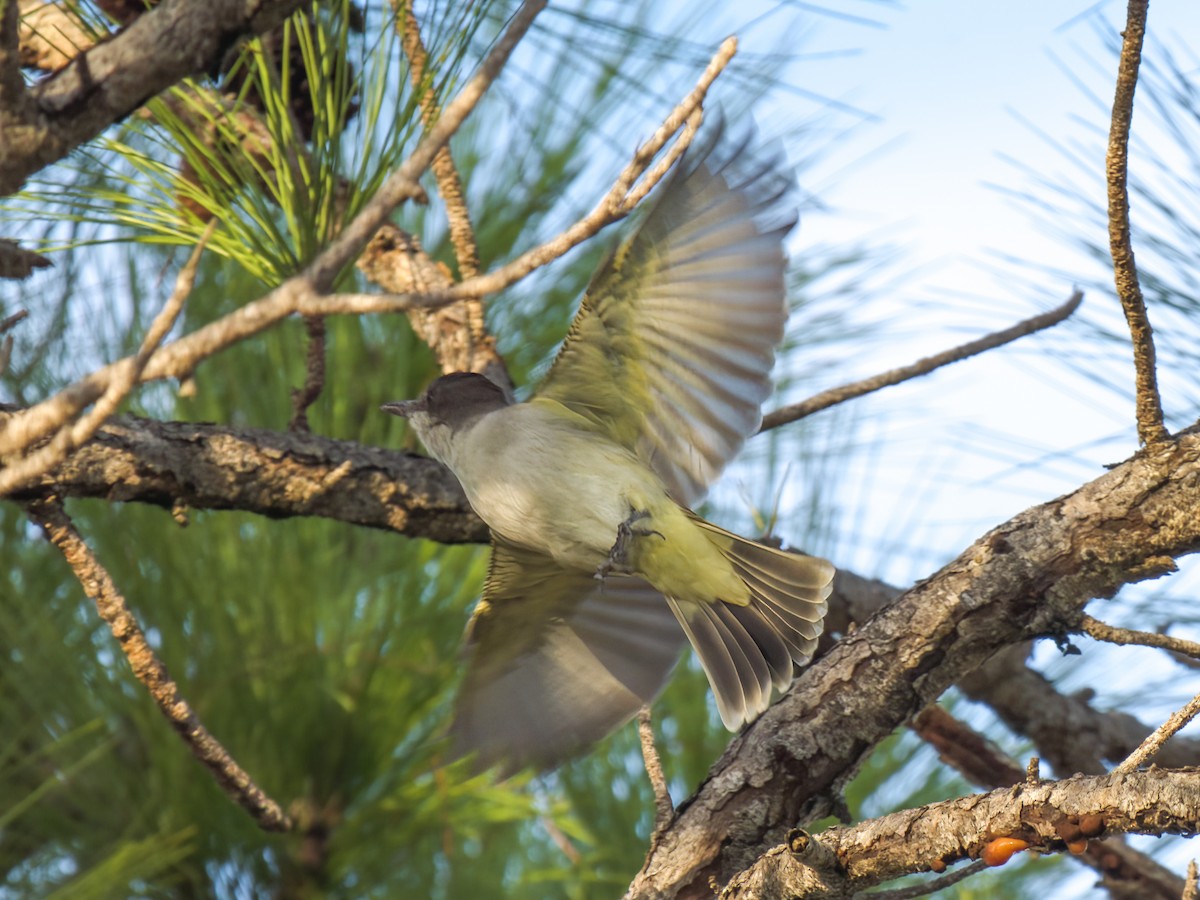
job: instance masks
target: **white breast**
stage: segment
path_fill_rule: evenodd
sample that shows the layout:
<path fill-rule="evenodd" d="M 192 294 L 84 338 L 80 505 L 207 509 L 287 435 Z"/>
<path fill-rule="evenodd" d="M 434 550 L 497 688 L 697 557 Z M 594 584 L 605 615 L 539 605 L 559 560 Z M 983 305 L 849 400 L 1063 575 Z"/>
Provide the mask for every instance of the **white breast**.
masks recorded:
<path fill-rule="evenodd" d="M 629 496 L 643 496 L 646 491 L 663 491 L 654 475 L 629 452 L 593 432 L 583 430 L 535 405 L 519 404 L 485 415 L 464 434 L 455 435 L 454 447 L 447 462 L 458 477 L 474 509 L 493 530 L 512 542 L 549 554 L 563 564 L 574 568 L 593 569 L 605 559 L 616 537 L 618 525 L 631 514 Z"/>

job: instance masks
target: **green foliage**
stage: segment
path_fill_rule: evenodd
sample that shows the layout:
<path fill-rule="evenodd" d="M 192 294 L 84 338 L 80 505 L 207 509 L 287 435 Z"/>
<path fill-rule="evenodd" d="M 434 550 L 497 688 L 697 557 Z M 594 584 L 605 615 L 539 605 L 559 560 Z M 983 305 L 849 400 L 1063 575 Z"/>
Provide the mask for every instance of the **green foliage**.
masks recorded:
<path fill-rule="evenodd" d="M 654 812 L 634 728 L 629 726 L 552 775 L 497 784 L 444 762 L 440 738 L 456 688 L 460 634 L 485 573 L 486 549 L 434 545 L 320 520 L 270 521 L 240 513 L 191 512 L 183 528 L 164 510 L 91 501 L 69 504 L 69 512 L 121 589 L 196 713 L 258 782 L 302 821 L 301 833 L 271 836 L 258 830 L 192 759 L 143 691 L 64 563 L 11 505 L 0 506 L 0 868 L 0 898 L 46 896 L 610 897 L 620 892 L 643 858 Z M 179 326 L 185 333 L 232 311 L 297 270 L 361 208 L 420 133 L 418 102 L 424 91 L 447 100 L 511 11 L 512 3 L 439 3 L 418 11 L 433 67 L 419 91 L 412 90 L 391 15 L 372 8 L 359 32 L 345 2 L 314 6 L 292 18 L 276 42 L 249 41 L 221 85 L 202 77 L 175 88 L 64 164 L 48 170 L 1 213 L 8 223 L 42 219 L 41 247 L 60 261 L 59 292 L 28 299 L 42 340 L 24 343 L 3 383 L 18 397 L 33 399 L 135 346 L 166 290 L 163 279 L 216 213 L 220 223 Z M 627 124 L 640 105 L 665 110 L 709 53 L 647 3 L 620 17 L 600 3 L 547 12 L 512 68 L 532 99 L 514 100 L 512 81 L 502 83 L 452 145 L 465 177 L 485 267 L 512 257 L 584 211 L 632 148 Z M 403 422 L 377 413 L 379 402 L 415 394 L 436 368 L 404 320 L 388 317 L 328 321 L 326 386 L 309 416 L 314 432 L 373 445 L 406 446 Z M 292 414 L 290 391 L 304 380 L 305 342 L 301 323 L 288 322 L 200 367 L 187 397 L 162 384 L 139 392 L 129 410 L 160 417 L 283 429 Z M 489 303 L 489 321 L 518 384 L 529 385 L 566 331 L 573 307 L 604 248 L 604 238 Z M 814 455 L 830 434 L 795 429 L 767 440 L 752 464 L 765 493 L 713 501 L 718 517 L 761 515 L 781 500 L 780 531 L 793 543 L 818 550 L 836 521 L 818 490 L 802 500 L 781 493 L 786 459 L 818 487 L 836 454 Z M 655 710 L 659 746 L 675 800 L 690 795 L 726 744 L 701 670 L 688 658 Z M 454 264 L 437 205 L 397 213 L 437 259 Z M 750 66 L 731 73 L 732 102 L 748 103 L 768 82 Z M 870 766 L 873 792 L 903 766 L 892 745 Z M 854 253 L 811 268 L 801 292 L 825 271 L 854 272 L 864 257 Z M 826 307 L 823 333 L 845 340 L 847 323 Z M 810 374 L 783 362 L 785 390 Z M 688 25 L 717 7 L 687 8 Z M 671 65 L 689 77 L 663 79 Z"/>

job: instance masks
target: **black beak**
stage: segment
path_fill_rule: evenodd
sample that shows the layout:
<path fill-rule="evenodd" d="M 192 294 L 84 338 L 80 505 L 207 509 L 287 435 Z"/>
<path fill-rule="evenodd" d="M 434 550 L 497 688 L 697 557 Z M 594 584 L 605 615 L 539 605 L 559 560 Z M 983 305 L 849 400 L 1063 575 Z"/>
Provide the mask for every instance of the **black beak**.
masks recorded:
<path fill-rule="evenodd" d="M 381 411 L 405 418 L 408 418 L 411 413 L 419 411 L 423 408 L 418 400 L 411 400 L 409 401 L 396 401 L 383 404 L 380 408 Z"/>

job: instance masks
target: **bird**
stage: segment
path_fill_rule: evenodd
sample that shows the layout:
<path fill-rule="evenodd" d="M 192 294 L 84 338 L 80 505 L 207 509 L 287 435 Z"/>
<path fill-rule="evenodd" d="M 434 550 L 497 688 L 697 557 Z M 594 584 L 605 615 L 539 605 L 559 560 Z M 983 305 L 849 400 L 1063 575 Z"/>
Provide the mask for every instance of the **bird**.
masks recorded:
<path fill-rule="evenodd" d="M 757 717 L 815 654 L 835 569 L 822 559 L 748 540 L 705 520 L 692 509 L 761 422 L 761 405 L 771 392 L 770 374 L 787 319 L 784 239 L 797 220 L 791 186 L 778 153 L 762 156 L 753 150 L 753 131 L 733 141 L 719 125 L 689 147 L 647 199 L 641 217 L 595 272 L 561 348 L 540 385 L 521 403 L 480 373 L 458 372 L 438 377 L 417 399 L 385 403 L 382 410 L 406 418 L 427 451 L 455 474 L 472 508 L 491 529 L 492 556 L 485 585 L 464 637 L 466 667 L 449 731 L 455 757 L 470 756 L 478 770 L 552 769 L 611 733 L 657 697 L 689 641 L 710 683 L 722 723 L 733 732 Z"/>

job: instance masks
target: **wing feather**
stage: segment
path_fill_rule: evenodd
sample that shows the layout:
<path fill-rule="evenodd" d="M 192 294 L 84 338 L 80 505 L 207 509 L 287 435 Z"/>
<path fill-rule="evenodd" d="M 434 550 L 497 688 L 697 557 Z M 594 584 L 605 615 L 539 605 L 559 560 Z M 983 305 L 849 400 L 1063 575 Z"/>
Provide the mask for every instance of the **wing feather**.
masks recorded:
<path fill-rule="evenodd" d="M 556 400 L 588 419 L 597 429 L 633 451 L 657 473 L 678 503 L 694 506 L 761 421 L 761 405 L 770 392 L 770 373 L 786 319 L 783 239 L 795 221 L 789 183 L 776 156 L 755 160 L 747 147 L 749 136 L 739 142 L 722 142 L 719 134 L 703 146 L 694 145 L 651 201 L 651 209 L 593 278 L 567 339 L 537 395 Z"/>
<path fill-rule="evenodd" d="M 679 656 L 685 638 L 664 598 L 643 580 L 612 575 L 601 584 L 588 573 L 563 569 L 547 557 L 496 539 L 484 595 L 467 630 L 468 665 L 450 731 L 456 755 L 473 755 L 479 769 L 499 765 L 505 775 L 529 765 L 551 768 L 613 731 L 659 694 Z"/>

